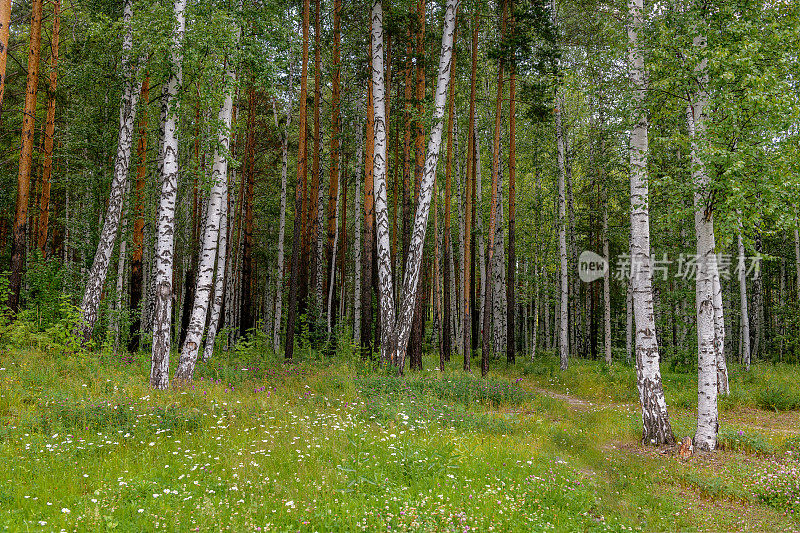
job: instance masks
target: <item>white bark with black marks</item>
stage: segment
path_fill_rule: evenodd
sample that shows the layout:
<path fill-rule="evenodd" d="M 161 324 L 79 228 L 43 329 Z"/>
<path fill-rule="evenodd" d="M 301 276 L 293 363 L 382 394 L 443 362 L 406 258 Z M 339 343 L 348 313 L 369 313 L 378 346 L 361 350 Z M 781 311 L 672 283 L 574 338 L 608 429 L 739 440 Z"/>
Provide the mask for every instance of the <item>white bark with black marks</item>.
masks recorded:
<path fill-rule="evenodd" d="M 161 189 L 157 227 L 155 301 L 151 363 L 150 386 L 155 389 L 166 389 L 169 385 L 169 357 L 171 346 L 171 326 L 174 291 L 172 281 L 178 172 L 178 102 L 177 95 L 182 85 L 183 77 L 182 69 L 186 0 L 175 0 L 170 66 L 171 70 L 168 81 L 163 87 L 161 101 L 163 122 L 161 126 L 163 130 L 161 153 L 162 160 Z"/>
<path fill-rule="evenodd" d="M 634 332 L 637 381 L 641 404 L 643 429 L 642 443 L 654 445 L 674 444 L 674 437 L 669 420 L 660 371 L 654 312 L 650 250 L 649 201 L 647 162 L 649 153 L 648 140 L 648 121 L 645 103 L 648 86 L 645 71 L 643 51 L 637 35 L 643 26 L 643 0 L 629 0 L 628 7 L 631 20 L 628 27 L 629 52 L 628 57 L 629 74 L 633 89 L 633 110 L 629 152 L 630 160 L 631 235 L 630 248 L 632 305 L 635 328 Z"/>
<path fill-rule="evenodd" d="M 119 230 L 128 178 L 128 174 L 134 131 L 134 124 L 139 93 L 135 88 L 134 67 L 131 63 L 130 52 L 132 48 L 132 0 L 126 0 L 124 8 L 124 24 L 126 31 L 122 47 L 122 69 L 125 79 L 119 114 L 119 136 L 108 206 L 97 249 L 88 278 L 81 305 L 81 317 L 80 332 L 84 342 L 88 342 L 94 325 L 97 320 L 104 286 L 108 272 L 109 265 Z"/>

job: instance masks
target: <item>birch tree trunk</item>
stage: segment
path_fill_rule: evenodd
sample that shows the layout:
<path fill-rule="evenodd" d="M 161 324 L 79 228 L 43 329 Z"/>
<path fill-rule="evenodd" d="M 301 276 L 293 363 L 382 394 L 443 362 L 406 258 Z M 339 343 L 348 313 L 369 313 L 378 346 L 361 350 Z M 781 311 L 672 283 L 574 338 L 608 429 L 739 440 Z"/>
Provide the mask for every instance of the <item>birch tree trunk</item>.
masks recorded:
<path fill-rule="evenodd" d="M 206 221 L 203 236 L 202 249 L 197 272 L 195 294 L 190 321 L 177 369 L 173 381 L 174 386 L 180 387 L 192 381 L 195 367 L 205 327 L 208 309 L 214 287 L 213 279 L 216 259 L 218 254 L 221 219 L 227 216 L 223 203 L 227 195 L 227 172 L 228 162 L 227 155 L 230 147 L 233 94 L 236 78 L 233 65 L 227 65 L 225 99 L 217 118 L 222 125 L 218 135 L 218 147 L 215 152 L 212 173 L 212 188 L 206 209 Z M 238 28 L 234 39 L 238 41 Z M 250 292 L 250 287 L 245 287 L 245 291 Z"/>
<path fill-rule="evenodd" d="M 718 420 L 717 396 L 718 392 L 718 341 L 716 337 L 716 323 L 714 278 L 717 274 L 713 220 L 713 206 L 708 203 L 708 188 L 710 180 L 699 152 L 699 143 L 704 140 L 705 133 L 704 114 L 709 101 L 705 86 L 708 82 L 707 60 L 705 56 L 695 70 L 699 87 L 696 94 L 692 95 L 687 111 L 687 121 L 692 142 L 692 177 L 695 189 L 694 198 L 698 270 L 696 281 L 696 301 L 699 369 L 698 382 L 698 418 L 694 444 L 699 450 L 713 451 L 717 446 Z M 693 39 L 693 47 L 700 49 L 706 49 L 706 37 L 698 34 Z"/>
<path fill-rule="evenodd" d="M 216 336 L 218 332 L 221 319 L 221 314 L 225 290 L 227 273 L 226 269 L 227 245 L 229 202 L 229 193 L 227 185 L 223 190 L 222 207 L 219 224 L 219 240 L 217 249 L 216 270 L 214 277 L 214 290 L 208 326 L 202 357 L 203 362 L 212 358 Z M 278 280 L 276 290 L 282 289 Z M 281 299 L 280 292 L 276 298 L 279 303 Z M 275 276 L 280 280 L 280 272 Z M 277 324 L 279 331 L 279 320 Z"/>
<path fill-rule="evenodd" d="M 796 275 L 796 293 L 799 300 L 800 298 L 800 232 L 796 226 L 794 232 L 795 263 Z M 740 230 L 740 240 L 741 238 L 741 228 Z M 740 224 L 741 227 L 741 221 Z"/>
<path fill-rule="evenodd" d="M 741 319 L 742 328 L 741 331 L 741 361 L 749 372 L 751 362 L 750 343 L 750 332 L 747 291 L 746 274 L 746 262 L 745 249 L 742 234 L 742 229 L 741 214 L 739 213 L 737 218 L 738 224 L 737 240 L 738 262 L 738 277 L 740 293 Z M 800 258 L 800 248 L 798 248 L 796 238 L 796 254 Z M 795 237 L 799 233 L 795 229 Z"/>
<path fill-rule="evenodd" d="M 391 344 L 392 326 L 395 322 L 395 307 L 391 257 L 390 229 L 388 216 L 387 169 L 387 139 L 386 106 L 383 53 L 383 9 L 381 0 L 375 0 L 372 7 L 372 30 L 371 35 L 373 100 L 374 114 L 374 147 L 373 172 L 375 200 L 376 234 L 377 247 L 379 300 L 381 332 L 381 360 L 387 364 L 395 352 Z"/>
<path fill-rule="evenodd" d="M 555 116 L 556 122 L 557 157 L 559 170 L 558 187 L 558 216 L 559 228 L 558 233 L 560 268 L 560 294 L 558 342 L 561 369 L 566 370 L 568 366 L 569 346 L 569 282 L 568 277 L 569 271 L 566 232 L 566 195 L 565 178 L 566 174 L 565 159 L 565 150 L 561 114 L 561 108 L 563 101 L 557 90 Z"/>
<path fill-rule="evenodd" d="M 132 47 L 132 30 L 131 26 L 132 8 L 132 0 L 125 2 L 124 21 L 126 33 L 123 43 L 123 71 L 126 77 L 119 115 L 119 138 L 107 211 L 98 246 L 88 278 L 81 306 L 81 334 L 84 343 L 89 341 L 93 327 L 97 319 L 101 297 L 112 253 L 119 229 L 127 183 L 134 129 L 134 123 L 139 92 L 135 89 L 133 67 L 130 63 L 130 51 Z"/>
<path fill-rule="evenodd" d="M 405 347 L 408 343 L 422 260 L 422 254 L 434 182 L 444 124 L 443 118 L 445 108 L 453 48 L 453 39 L 455 28 L 458 0 L 447 0 L 444 18 L 444 24 L 435 95 L 435 107 L 433 115 L 433 124 L 427 148 L 425 166 L 415 218 L 412 237 L 404 270 L 403 288 L 400 307 L 393 333 L 395 337 L 390 343 L 398 354 L 395 358 L 399 363 L 399 371 L 403 371 L 405 355 Z"/>
<path fill-rule="evenodd" d="M 169 357 L 171 346 L 171 325 L 174 287 L 172 280 L 174 245 L 175 211 L 177 195 L 178 163 L 178 149 L 177 118 L 179 102 L 176 96 L 181 87 L 183 79 L 182 63 L 183 59 L 183 39 L 185 31 L 185 16 L 186 0 L 174 0 L 174 27 L 172 35 L 171 70 L 167 84 L 163 87 L 161 101 L 163 121 L 163 136 L 161 154 L 163 160 L 161 192 L 158 220 L 156 255 L 155 306 L 153 321 L 153 335 L 150 384 L 154 389 L 166 389 L 169 384 Z"/>
<path fill-rule="evenodd" d="M 643 25 L 643 0 L 630 0 L 629 5 L 630 23 L 628 27 L 629 53 L 629 74 L 634 90 L 634 101 L 633 124 L 630 141 L 631 253 L 631 286 L 633 314 L 635 319 L 635 344 L 637 379 L 642 415 L 643 428 L 642 443 L 652 445 L 674 444 L 675 440 L 670 423 L 663 391 L 659 363 L 659 356 L 653 304 L 652 275 L 650 257 L 649 200 L 647 169 L 648 149 L 648 123 L 645 101 L 648 86 L 639 34 Z"/>
<path fill-rule="evenodd" d="M 333 253 L 330 263 L 327 304 L 327 335 L 329 341 L 332 333 L 332 318 L 335 289 L 335 273 L 336 269 L 335 252 L 337 249 L 339 237 L 339 227 L 334 222 L 334 234 L 332 246 Z M 335 215 L 334 221 L 339 218 L 339 214 L 341 198 L 341 189 L 337 186 L 336 192 Z"/>
<path fill-rule="evenodd" d="M 633 313 L 632 290 L 631 280 L 628 277 L 626 281 L 627 285 L 626 292 L 626 361 L 629 365 L 632 361 Z"/>
<path fill-rule="evenodd" d="M 275 305 L 273 335 L 273 350 L 277 355 L 280 349 L 280 329 L 282 314 L 283 292 L 284 252 L 285 224 L 287 201 L 288 138 L 288 132 L 291 122 L 291 100 L 287 103 L 286 116 L 286 122 L 281 137 L 281 193 L 277 258 L 277 267 L 275 283 Z M 277 107 L 273 99 L 273 111 L 276 129 L 279 127 Z M 290 66 L 289 71 L 289 94 L 293 92 L 292 75 L 292 70 Z"/>

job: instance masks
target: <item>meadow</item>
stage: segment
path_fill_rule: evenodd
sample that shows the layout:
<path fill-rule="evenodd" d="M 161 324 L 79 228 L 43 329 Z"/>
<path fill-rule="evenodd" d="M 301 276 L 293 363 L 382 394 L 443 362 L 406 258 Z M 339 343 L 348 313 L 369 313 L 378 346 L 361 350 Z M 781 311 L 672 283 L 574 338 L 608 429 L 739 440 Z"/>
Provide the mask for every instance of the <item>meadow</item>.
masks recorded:
<path fill-rule="evenodd" d="M 256 344 L 221 353 L 199 368 L 192 388 L 156 393 L 148 388 L 148 354 L 65 353 L 42 346 L 4 347 L 0 354 L 0 527 L 9 531 L 460 531 L 800 531 L 800 426 L 796 367 L 756 364 L 749 373 L 732 366 L 732 395 L 721 403 L 720 451 L 682 462 L 670 451 L 639 446 L 640 418 L 633 369 L 628 365 L 576 360 L 564 374 L 550 354 L 509 367 L 497 361 L 488 379 L 462 373 L 456 360 L 442 373 L 434 369 L 433 355 L 425 360 L 428 370 L 398 378 L 346 352 L 327 359 L 301 349 L 296 365 L 287 366 Z M 696 385 L 692 375 L 665 369 L 664 381 L 673 427 L 678 438 L 693 434 Z"/>

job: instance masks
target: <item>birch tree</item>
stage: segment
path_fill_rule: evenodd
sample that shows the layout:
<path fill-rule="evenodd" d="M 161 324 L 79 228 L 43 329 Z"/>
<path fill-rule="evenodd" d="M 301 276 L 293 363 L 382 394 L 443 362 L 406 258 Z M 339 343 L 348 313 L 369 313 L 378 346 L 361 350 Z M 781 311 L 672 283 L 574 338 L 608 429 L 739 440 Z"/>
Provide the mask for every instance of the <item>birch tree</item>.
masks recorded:
<path fill-rule="evenodd" d="M 382 3 L 378 0 L 373 3 L 372 50 L 373 62 L 379 56 L 380 64 L 372 66 L 373 80 L 373 90 L 377 89 L 374 107 L 376 130 L 375 168 L 376 172 L 376 218 L 379 228 L 379 234 L 376 238 L 379 258 L 379 284 L 382 327 L 382 356 L 387 360 L 397 362 L 399 373 L 403 372 L 406 352 L 416 300 L 421 268 L 423 247 L 434 186 L 434 180 L 444 126 L 444 115 L 451 64 L 455 18 L 458 0 L 448 0 L 444 16 L 444 25 L 435 96 L 435 107 L 433 115 L 433 125 L 426 152 L 425 167 L 420 189 L 412 236 L 406 260 L 399 312 L 395 320 L 391 268 L 391 256 L 388 217 L 388 206 L 386 202 L 385 166 L 385 128 L 381 146 L 381 129 L 385 127 L 385 106 L 377 103 L 378 97 L 384 98 L 382 83 L 383 74 L 382 47 Z M 391 352 L 383 352 L 387 347 L 391 347 Z"/>
<path fill-rule="evenodd" d="M 285 224 L 287 201 L 287 179 L 288 157 L 288 134 L 292 115 L 291 111 L 292 105 L 290 99 L 286 108 L 286 116 L 284 128 L 281 134 L 281 192 L 277 256 L 277 267 L 275 283 L 275 305 L 273 335 L 273 351 L 277 354 L 280 348 L 280 329 L 282 314 L 283 292 L 284 250 Z M 280 130 L 276 103 L 273 100 L 273 112 L 276 129 Z M 293 91 L 292 77 L 292 70 L 290 65 L 289 72 L 289 95 Z"/>
<path fill-rule="evenodd" d="M 697 244 L 697 261 L 699 266 L 696 277 L 696 299 L 698 350 L 698 417 L 694 445 L 701 450 L 713 451 L 717 446 L 718 420 L 717 398 L 718 394 L 718 345 L 716 321 L 714 278 L 718 275 L 715 251 L 715 240 L 713 222 L 713 206 L 710 202 L 707 192 L 710 180 L 700 153 L 700 143 L 705 140 L 705 110 L 709 106 L 707 60 L 705 56 L 706 37 L 699 33 L 693 37 L 693 46 L 703 56 L 695 70 L 697 89 L 690 97 L 686 112 L 691 144 L 692 181 L 694 185 L 695 229 Z"/>
<path fill-rule="evenodd" d="M 134 133 L 134 124 L 139 93 L 135 86 L 134 67 L 131 62 L 132 34 L 131 22 L 132 12 L 132 0 L 127 0 L 124 9 L 124 24 L 126 31 L 123 41 L 123 52 L 122 69 L 125 79 L 119 114 L 119 135 L 113 175 L 107 210 L 98 246 L 88 278 L 81 306 L 81 333 L 84 343 L 88 341 L 97 318 L 101 299 L 110 261 L 119 230 L 124 200 L 124 194 L 127 187 L 129 166 Z"/>
<path fill-rule="evenodd" d="M 167 83 L 163 86 L 161 99 L 162 127 L 163 131 L 161 151 L 162 164 L 160 201 L 158 213 L 155 270 L 155 307 L 153 317 L 153 340 L 152 344 L 150 384 L 154 389 L 166 389 L 169 384 L 169 357 L 171 346 L 173 292 L 172 273 L 173 265 L 175 222 L 175 212 L 177 196 L 178 162 L 178 102 L 177 95 L 183 83 L 183 41 L 185 30 L 185 16 L 186 0 L 175 0 L 173 7 L 173 27 L 170 60 L 171 71 Z"/>
<path fill-rule="evenodd" d="M 634 89 L 632 125 L 629 151 L 630 163 L 631 231 L 630 249 L 632 306 L 635 325 L 635 346 L 637 381 L 642 411 L 643 434 L 642 443 L 654 445 L 674 444 L 674 437 L 670 423 L 663 391 L 659 365 L 659 355 L 653 306 L 652 277 L 650 256 L 649 201 L 647 168 L 648 150 L 648 121 L 645 106 L 646 93 L 648 89 L 642 47 L 638 37 L 643 25 L 643 0 L 629 0 L 629 12 L 628 39 L 629 43 L 628 62 L 630 80 Z"/>
<path fill-rule="evenodd" d="M 229 57 L 225 78 L 225 98 L 218 116 L 221 128 L 218 134 L 218 145 L 215 151 L 212 173 L 212 187 L 206 210 L 206 220 L 198 269 L 192 314 L 173 383 L 178 386 L 192 381 L 196 362 L 206 322 L 207 314 L 213 289 L 214 270 L 219 242 L 221 219 L 227 216 L 224 207 L 223 201 L 227 196 L 227 179 L 228 155 L 230 146 L 232 113 L 236 76 L 233 64 Z M 234 41 L 238 43 L 238 22 Z"/>

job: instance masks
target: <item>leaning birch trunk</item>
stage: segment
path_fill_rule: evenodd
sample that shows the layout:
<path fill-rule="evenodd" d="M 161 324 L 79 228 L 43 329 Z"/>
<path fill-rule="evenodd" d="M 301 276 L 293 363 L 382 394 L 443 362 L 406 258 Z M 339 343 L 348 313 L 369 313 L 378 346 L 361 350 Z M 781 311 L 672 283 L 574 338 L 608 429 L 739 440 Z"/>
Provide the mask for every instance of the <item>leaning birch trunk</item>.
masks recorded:
<path fill-rule="evenodd" d="M 88 278 L 81 306 L 81 333 L 83 342 L 88 342 L 97 318 L 104 285 L 108 271 L 108 267 L 119 230 L 129 167 L 137 102 L 139 94 L 134 88 L 134 76 L 130 56 L 132 45 L 132 30 L 131 26 L 132 8 L 132 0 L 127 0 L 124 9 L 124 21 L 126 32 L 123 44 L 123 62 L 122 69 L 126 78 L 119 113 L 119 137 L 108 207 L 98 246 Z"/>
<path fill-rule="evenodd" d="M 403 290 L 401 294 L 401 303 L 391 343 L 398 356 L 392 358 L 399 362 L 399 372 L 403 370 L 414 308 L 416 303 L 417 288 L 419 281 L 423 248 L 429 212 L 444 123 L 443 119 L 446 101 L 453 48 L 453 37 L 455 29 L 458 0 L 447 0 L 444 18 L 444 24 L 435 95 L 435 107 L 432 119 L 433 124 L 427 148 L 424 174 L 421 184 L 411 240 L 404 270 Z"/>
<path fill-rule="evenodd" d="M 612 363 L 611 314 L 610 273 L 610 268 L 607 267 L 604 272 L 603 283 L 604 305 L 604 342 L 605 360 L 608 365 Z M 603 213 L 603 254 L 608 264 L 610 264 L 610 257 L 608 227 L 608 200 L 606 197 L 606 202 Z"/>
<path fill-rule="evenodd" d="M 354 261 L 355 265 L 354 274 L 354 288 L 353 311 L 354 318 L 353 322 L 354 326 L 353 339 L 354 346 L 358 347 L 361 346 L 361 292 L 362 254 L 361 245 L 362 241 L 363 211 L 362 207 L 361 180 L 357 175 L 355 180 L 356 188 L 354 197 L 355 225 L 354 254 Z M 356 128 L 356 144 L 357 148 L 356 161 L 356 169 L 360 169 L 364 168 L 363 158 L 364 144 L 362 125 L 359 123 Z M 357 106 L 360 110 L 361 105 Z"/>
<path fill-rule="evenodd" d="M 750 348 L 750 334 L 748 304 L 746 277 L 746 264 L 745 249 L 742 234 L 742 229 L 741 214 L 738 212 L 737 252 L 738 250 L 738 277 L 740 292 L 741 318 L 742 327 L 741 334 L 741 360 L 749 372 L 751 359 Z M 796 240 L 796 254 L 800 257 L 800 249 Z M 797 229 L 795 229 L 795 236 L 797 237 Z"/>
<path fill-rule="evenodd" d="M 228 222 L 228 187 L 225 187 L 221 204 L 223 211 L 220 216 L 219 231 L 219 239 L 217 251 L 217 259 L 214 286 L 214 292 L 213 299 L 202 358 L 204 362 L 210 360 L 213 354 L 214 346 L 217 333 L 219 329 L 223 301 L 224 297 L 226 274 L 227 244 Z M 280 272 L 276 277 L 280 278 Z M 280 291 L 280 285 L 276 288 Z M 280 296 L 278 296 L 278 301 L 280 301 Z"/>
<path fill-rule="evenodd" d="M 286 125 L 281 137 L 281 193 L 279 227 L 277 258 L 277 271 L 275 279 L 275 307 L 273 331 L 273 350 L 277 355 L 280 350 L 280 330 L 282 315 L 283 291 L 284 251 L 285 224 L 287 201 L 288 138 L 288 130 L 291 123 L 291 101 L 287 103 L 286 116 Z M 276 104 L 273 100 L 273 108 L 276 130 L 279 124 Z M 289 93 L 292 93 L 292 71 L 290 67 L 289 72 Z"/>
<path fill-rule="evenodd" d="M 120 241 L 118 256 L 115 300 L 114 313 L 112 325 L 112 329 L 114 336 L 114 351 L 118 350 L 119 344 L 120 325 L 123 300 L 122 294 L 124 283 L 125 266 L 127 254 L 127 241 L 123 236 Z M 129 193 L 130 187 L 126 186 L 125 195 Z M 123 226 L 125 226 L 125 216 L 123 211 Z"/>
<path fill-rule="evenodd" d="M 164 87 L 162 93 L 163 138 L 161 152 L 162 162 L 161 191 L 157 227 L 155 295 L 155 307 L 153 315 L 153 333 L 150 384 L 154 389 L 166 389 L 169 384 L 169 357 L 171 346 L 171 327 L 173 296 L 172 272 L 173 267 L 175 216 L 177 194 L 178 154 L 177 119 L 179 101 L 176 97 L 183 80 L 182 62 L 183 58 L 182 49 L 185 30 L 185 16 L 186 0 L 175 0 L 171 56 L 171 72 L 167 83 Z"/>
<path fill-rule="evenodd" d="M 710 180 L 699 152 L 705 133 L 704 114 L 709 101 L 705 87 L 708 83 L 707 58 L 704 57 L 696 69 L 698 83 L 700 87 L 687 108 L 687 121 L 692 144 L 691 154 L 692 178 L 694 185 L 695 230 L 697 242 L 698 273 L 696 279 L 696 303 L 698 346 L 698 418 L 694 444 L 699 450 L 713 451 L 717 446 L 718 422 L 718 397 L 717 358 L 718 341 L 716 337 L 714 299 L 714 278 L 718 275 L 715 251 L 715 240 L 713 224 L 713 208 L 708 203 L 708 188 Z M 698 35 L 693 38 L 693 46 L 704 50 L 706 46 L 706 36 Z"/>
<path fill-rule="evenodd" d="M 634 89 L 633 100 L 634 108 L 630 144 L 630 174 L 631 224 L 630 258 L 631 264 L 631 287 L 635 328 L 635 345 L 637 380 L 641 406 L 643 428 L 642 443 L 654 445 L 673 444 L 674 440 L 664 396 L 660 371 L 654 312 L 650 255 L 649 198 L 647 170 L 648 149 L 648 121 L 645 106 L 646 93 L 648 88 L 641 45 L 637 36 L 643 25 L 643 0 L 632 0 L 629 4 L 631 23 L 628 28 L 629 50 L 629 74 Z"/>
<path fill-rule="evenodd" d="M 395 322 L 395 304 L 391 262 L 390 229 L 388 214 L 388 199 L 386 178 L 387 166 L 387 142 L 386 103 L 383 56 L 383 15 L 382 0 L 373 1 L 371 42 L 372 58 L 372 77 L 374 120 L 374 179 L 376 231 L 378 269 L 378 280 L 381 335 L 381 360 L 387 364 L 394 352 L 390 344 L 392 336 L 392 326 Z"/>
<path fill-rule="evenodd" d="M 333 252 L 329 275 L 327 303 L 327 336 L 329 341 L 332 333 L 332 324 L 333 300 L 335 288 L 335 275 L 337 263 L 335 260 L 339 237 L 339 225 L 335 223 L 333 246 L 332 248 Z M 335 220 L 338 220 L 340 215 L 341 187 L 337 187 L 335 214 Z M 341 159 L 338 159 L 338 166 L 341 167 Z M 341 175 L 341 168 L 339 168 L 339 175 Z"/>
<path fill-rule="evenodd" d="M 206 221 L 203 236 L 202 253 L 198 266 L 194 301 L 189 325 L 176 372 L 173 381 L 174 385 L 181 386 L 192 381 L 197 358 L 204 331 L 210 301 L 213 288 L 214 267 L 218 249 L 221 220 L 226 214 L 222 202 L 226 196 L 228 163 L 227 156 L 230 144 L 234 86 L 237 79 L 230 63 L 226 75 L 226 96 L 218 117 L 222 126 L 218 136 L 219 146 L 216 150 L 212 172 L 212 189 L 206 207 Z"/>

